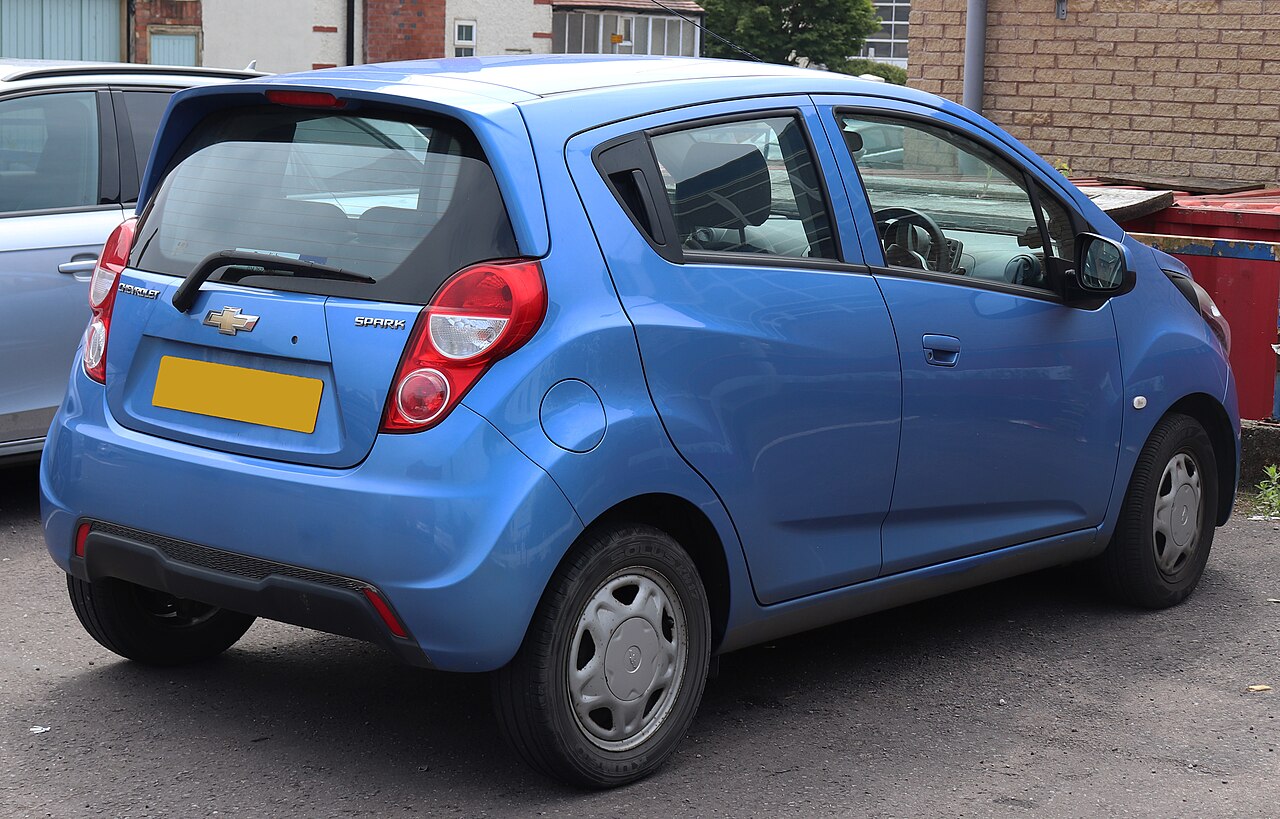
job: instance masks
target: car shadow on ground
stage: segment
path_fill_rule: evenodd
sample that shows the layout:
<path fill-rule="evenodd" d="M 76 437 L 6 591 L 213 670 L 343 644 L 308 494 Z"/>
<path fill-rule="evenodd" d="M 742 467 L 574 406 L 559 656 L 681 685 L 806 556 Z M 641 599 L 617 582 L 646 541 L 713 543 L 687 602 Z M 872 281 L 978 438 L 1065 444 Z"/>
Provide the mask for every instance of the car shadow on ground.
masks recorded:
<path fill-rule="evenodd" d="M 859 780 L 933 749 L 956 756 L 956 765 L 1001 758 L 1003 746 L 1024 731 L 1100 725 L 1117 697 L 1108 680 L 1125 679 L 1125 688 L 1139 688 L 1171 670 L 1131 647 L 1191 627 L 1195 607 L 1234 593 L 1211 566 L 1200 593 L 1186 605 L 1165 613 L 1125 611 L 1081 588 L 1082 574 L 1070 568 L 1047 571 L 817 630 L 725 656 L 689 737 L 655 781 L 671 786 L 715 776 L 727 791 L 750 779 L 833 763 L 844 768 L 863 767 Z M 372 646 L 277 624 L 259 624 L 238 646 L 216 661 L 182 669 L 150 669 L 110 658 L 67 678 L 51 696 L 63 702 L 85 703 L 85 720 L 99 722 L 105 734 L 144 741 L 147 754 L 175 757 L 209 782 L 268 769 L 292 772 L 280 792 L 309 800 L 363 793 L 385 805 L 433 794 L 442 810 L 453 792 L 522 811 L 572 803 L 583 809 L 582 794 L 552 784 L 524 768 L 502 742 L 489 708 L 488 677 L 410 669 Z M 1054 713 L 1054 724 L 1025 725 L 1026 711 L 1004 707 L 1032 700 Z M 1200 649 L 1190 640 L 1168 664 L 1182 669 Z M 837 782 L 825 796 L 833 806 L 849 796 Z M 626 799 L 626 790 L 589 799 Z"/>
<path fill-rule="evenodd" d="M 0 519 L 6 519 L 29 515 L 38 515 L 39 505 L 39 492 L 38 463 L 23 463 L 15 465 L 0 463 Z"/>

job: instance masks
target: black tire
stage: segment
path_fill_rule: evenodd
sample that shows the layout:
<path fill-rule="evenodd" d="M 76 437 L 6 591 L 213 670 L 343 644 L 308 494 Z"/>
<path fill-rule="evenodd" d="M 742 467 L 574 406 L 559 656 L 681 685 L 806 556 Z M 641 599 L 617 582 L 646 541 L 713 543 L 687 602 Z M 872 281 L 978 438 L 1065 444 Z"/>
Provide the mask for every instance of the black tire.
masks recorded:
<path fill-rule="evenodd" d="M 91 584 L 68 575 L 68 590 L 74 611 L 87 632 L 105 648 L 123 657 L 144 664 L 160 666 L 176 666 L 207 660 L 220 654 L 237 642 L 254 622 L 255 617 L 177 598 L 121 580 L 105 578 Z"/>
<path fill-rule="evenodd" d="M 706 683 L 710 657 L 711 629 L 707 597 L 695 564 L 677 542 L 664 532 L 649 526 L 626 525 L 585 533 L 549 583 L 515 659 L 494 676 L 494 704 L 498 719 L 511 745 L 531 767 L 549 776 L 583 788 L 609 788 L 635 781 L 653 773 L 671 756 L 692 722 Z M 584 715 L 572 703 L 594 701 L 573 692 L 590 688 L 604 692 L 600 705 Z M 625 720 L 630 712 L 636 721 L 634 732 Z M 591 635 L 592 629 L 601 634 L 602 648 Z M 586 617 L 589 603 L 595 615 Z"/>
<path fill-rule="evenodd" d="M 1138 458 L 1112 540 L 1095 565 L 1109 595 L 1122 602 L 1142 608 L 1157 609 L 1176 605 L 1191 594 L 1201 577 L 1212 547 L 1218 504 L 1218 486 L 1215 453 L 1208 435 L 1195 419 L 1175 413 L 1162 420 L 1153 431 Z M 1156 519 L 1157 502 L 1169 509 L 1169 521 Z M 1194 509 L 1185 501 L 1194 493 L 1192 482 L 1200 487 Z M 1177 463 L 1182 463 L 1183 478 L 1178 477 Z"/>

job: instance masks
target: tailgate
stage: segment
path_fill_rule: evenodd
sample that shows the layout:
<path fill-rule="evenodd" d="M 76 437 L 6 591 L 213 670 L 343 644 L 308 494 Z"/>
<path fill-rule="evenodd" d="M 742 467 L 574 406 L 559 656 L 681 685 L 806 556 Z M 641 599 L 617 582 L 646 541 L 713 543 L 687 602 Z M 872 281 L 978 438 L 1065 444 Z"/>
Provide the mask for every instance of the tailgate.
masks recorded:
<path fill-rule="evenodd" d="M 350 467 L 365 458 L 377 434 L 388 388 L 419 307 L 206 284 L 191 311 L 182 314 L 170 305 L 175 280 L 130 270 L 123 275 L 115 306 L 108 352 L 108 402 L 114 418 L 129 429 L 211 449 L 296 463 L 335 467 Z"/>

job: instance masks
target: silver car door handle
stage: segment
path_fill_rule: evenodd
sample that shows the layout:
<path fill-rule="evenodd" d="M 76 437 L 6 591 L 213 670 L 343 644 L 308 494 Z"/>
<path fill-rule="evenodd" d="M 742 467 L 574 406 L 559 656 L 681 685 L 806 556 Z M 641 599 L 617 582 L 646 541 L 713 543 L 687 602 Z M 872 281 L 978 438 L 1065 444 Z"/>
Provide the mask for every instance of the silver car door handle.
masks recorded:
<path fill-rule="evenodd" d="M 58 265 L 58 271 L 63 274 L 89 273 L 93 271 L 98 261 L 97 257 L 93 257 L 88 259 L 70 261 Z"/>

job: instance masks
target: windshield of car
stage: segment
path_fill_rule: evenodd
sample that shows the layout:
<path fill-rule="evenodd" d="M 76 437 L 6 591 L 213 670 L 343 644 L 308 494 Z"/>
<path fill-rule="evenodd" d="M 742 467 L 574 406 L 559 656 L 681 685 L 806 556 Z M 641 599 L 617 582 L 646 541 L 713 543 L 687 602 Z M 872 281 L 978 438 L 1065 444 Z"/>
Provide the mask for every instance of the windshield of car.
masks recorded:
<path fill-rule="evenodd" d="M 202 123 L 179 154 L 143 217 L 131 262 L 138 269 L 186 277 L 212 253 L 266 254 L 347 271 L 373 279 L 373 283 L 294 277 L 290 281 L 264 280 L 259 286 L 410 303 L 425 303 L 448 276 L 473 262 L 520 255 L 493 173 L 473 137 L 462 125 L 442 120 L 416 120 L 389 115 L 321 112 L 264 106 L 217 114 Z"/>

